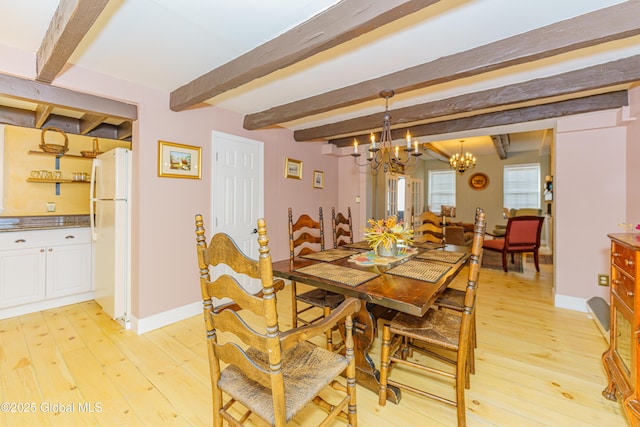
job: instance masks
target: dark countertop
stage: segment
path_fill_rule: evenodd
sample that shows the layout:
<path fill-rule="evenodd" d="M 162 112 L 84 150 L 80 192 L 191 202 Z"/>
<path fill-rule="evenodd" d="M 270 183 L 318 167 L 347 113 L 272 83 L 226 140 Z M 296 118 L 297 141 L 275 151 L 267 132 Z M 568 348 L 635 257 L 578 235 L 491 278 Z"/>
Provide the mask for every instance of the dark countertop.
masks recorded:
<path fill-rule="evenodd" d="M 89 227 L 90 223 L 89 215 L 60 215 L 58 216 L 33 216 L 11 217 L 0 217 L 0 232 L 21 231 L 40 230 L 66 228 Z"/>

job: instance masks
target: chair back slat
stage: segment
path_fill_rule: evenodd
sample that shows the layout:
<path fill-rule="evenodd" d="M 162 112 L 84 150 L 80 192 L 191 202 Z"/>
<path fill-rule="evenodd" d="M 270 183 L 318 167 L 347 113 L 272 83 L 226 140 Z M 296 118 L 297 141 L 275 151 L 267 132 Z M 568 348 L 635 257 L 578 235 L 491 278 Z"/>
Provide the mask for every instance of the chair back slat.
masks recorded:
<path fill-rule="evenodd" d="M 212 314 L 213 325 L 215 330 L 227 332 L 231 331 L 235 337 L 243 343 L 264 352 L 268 351 L 268 346 L 266 336 L 263 332 L 257 331 L 248 325 L 242 317 L 234 310 L 224 310 L 218 313 L 214 310 Z M 234 360 L 224 360 L 228 363 L 232 363 Z"/>
<path fill-rule="evenodd" d="M 246 256 L 237 246 L 230 236 L 224 233 L 219 233 L 214 235 L 208 247 L 199 246 L 198 251 L 203 258 L 202 262 L 206 265 L 216 266 L 220 264 L 225 264 L 238 273 L 247 275 L 252 278 L 260 278 L 260 274 L 259 267 L 256 261 Z"/>
<path fill-rule="evenodd" d="M 242 308 L 250 311 L 257 315 L 264 316 L 265 312 L 262 298 L 250 294 L 240 285 L 236 279 L 228 275 L 222 275 L 214 282 L 209 281 L 205 284 L 206 288 L 206 294 L 210 297 L 221 299 L 226 297 L 231 299 Z"/>

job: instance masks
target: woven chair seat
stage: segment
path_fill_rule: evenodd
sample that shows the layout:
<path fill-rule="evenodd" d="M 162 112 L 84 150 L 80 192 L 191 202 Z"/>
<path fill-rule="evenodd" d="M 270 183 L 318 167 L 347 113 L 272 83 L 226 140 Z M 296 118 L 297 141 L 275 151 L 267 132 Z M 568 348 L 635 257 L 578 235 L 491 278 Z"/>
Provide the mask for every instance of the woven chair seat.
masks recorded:
<path fill-rule="evenodd" d="M 446 288 L 441 295 L 441 296 L 436 299 L 435 304 L 440 307 L 449 309 L 457 311 L 462 311 L 464 308 L 464 304 L 465 292 L 461 290 L 453 288 Z"/>
<path fill-rule="evenodd" d="M 461 316 L 459 315 L 440 310 L 429 309 L 425 315 L 421 317 L 412 316 L 405 313 L 400 313 L 392 319 L 389 325 L 392 333 L 398 333 L 409 338 L 413 338 L 428 344 L 434 344 L 447 349 L 457 351 L 459 344 L 459 334 L 461 322 Z"/>
<path fill-rule="evenodd" d="M 334 309 L 342 303 L 345 299 L 345 295 L 338 294 L 321 289 L 317 288 L 310 291 L 299 294 L 296 297 L 298 300 L 313 306 L 318 307 L 327 307 Z"/>
<path fill-rule="evenodd" d="M 288 422 L 343 371 L 349 363 L 345 357 L 305 341 L 283 354 L 282 362 L 286 407 L 286 418 Z M 272 391 L 249 378 L 234 365 L 229 365 L 222 373 L 218 384 L 221 389 L 233 398 L 241 402 L 250 410 L 264 420 L 274 423 Z M 252 349 L 246 352 L 265 370 L 269 370 L 268 355 Z"/>

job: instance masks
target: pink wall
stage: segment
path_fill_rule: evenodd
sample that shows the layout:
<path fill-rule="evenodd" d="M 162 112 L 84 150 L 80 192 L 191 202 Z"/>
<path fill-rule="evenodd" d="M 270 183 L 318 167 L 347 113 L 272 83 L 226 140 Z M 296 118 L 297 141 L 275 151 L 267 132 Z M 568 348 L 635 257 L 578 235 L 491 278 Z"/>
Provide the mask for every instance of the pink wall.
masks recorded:
<path fill-rule="evenodd" d="M 640 169 L 639 165 L 640 155 L 640 86 L 638 86 L 629 91 L 630 105 L 628 111 L 629 120 L 627 130 L 626 174 L 627 190 L 626 198 L 627 202 L 626 218 L 626 222 L 640 224 Z"/>
<path fill-rule="evenodd" d="M 558 306 L 584 310 L 583 302 L 596 295 L 608 300 L 609 288 L 597 286 L 597 277 L 599 273 L 609 274 L 609 240 L 606 233 L 621 232 L 617 225 L 625 220 L 625 201 L 626 185 L 625 180 L 626 130 L 619 120 L 618 111 L 610 110 L 558 119 L 557 124 L 554 182 L 555 201 L 555 299 Z"/>

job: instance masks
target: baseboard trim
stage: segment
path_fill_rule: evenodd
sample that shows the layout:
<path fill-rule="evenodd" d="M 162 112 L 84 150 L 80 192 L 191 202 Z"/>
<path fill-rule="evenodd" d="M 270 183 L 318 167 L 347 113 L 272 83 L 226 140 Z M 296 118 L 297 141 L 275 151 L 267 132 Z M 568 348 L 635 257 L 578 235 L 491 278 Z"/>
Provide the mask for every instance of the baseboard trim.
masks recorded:
<path fill-rule="evenodd" d="M 139 335 L 197 315 L 202 313 L 202 301 L 198 301 L 193 303 L 140 319 L 133 316 L 131 318 L 131 329 Z"/>
<path fill-rule="evenodd" d="M 587 305 L 587 300 L 583 298 L 574 297 L 570 296 L 556 294 L 554 303 L 554 307 L 561 308 L 582 312 L 588 312 Z"/>

